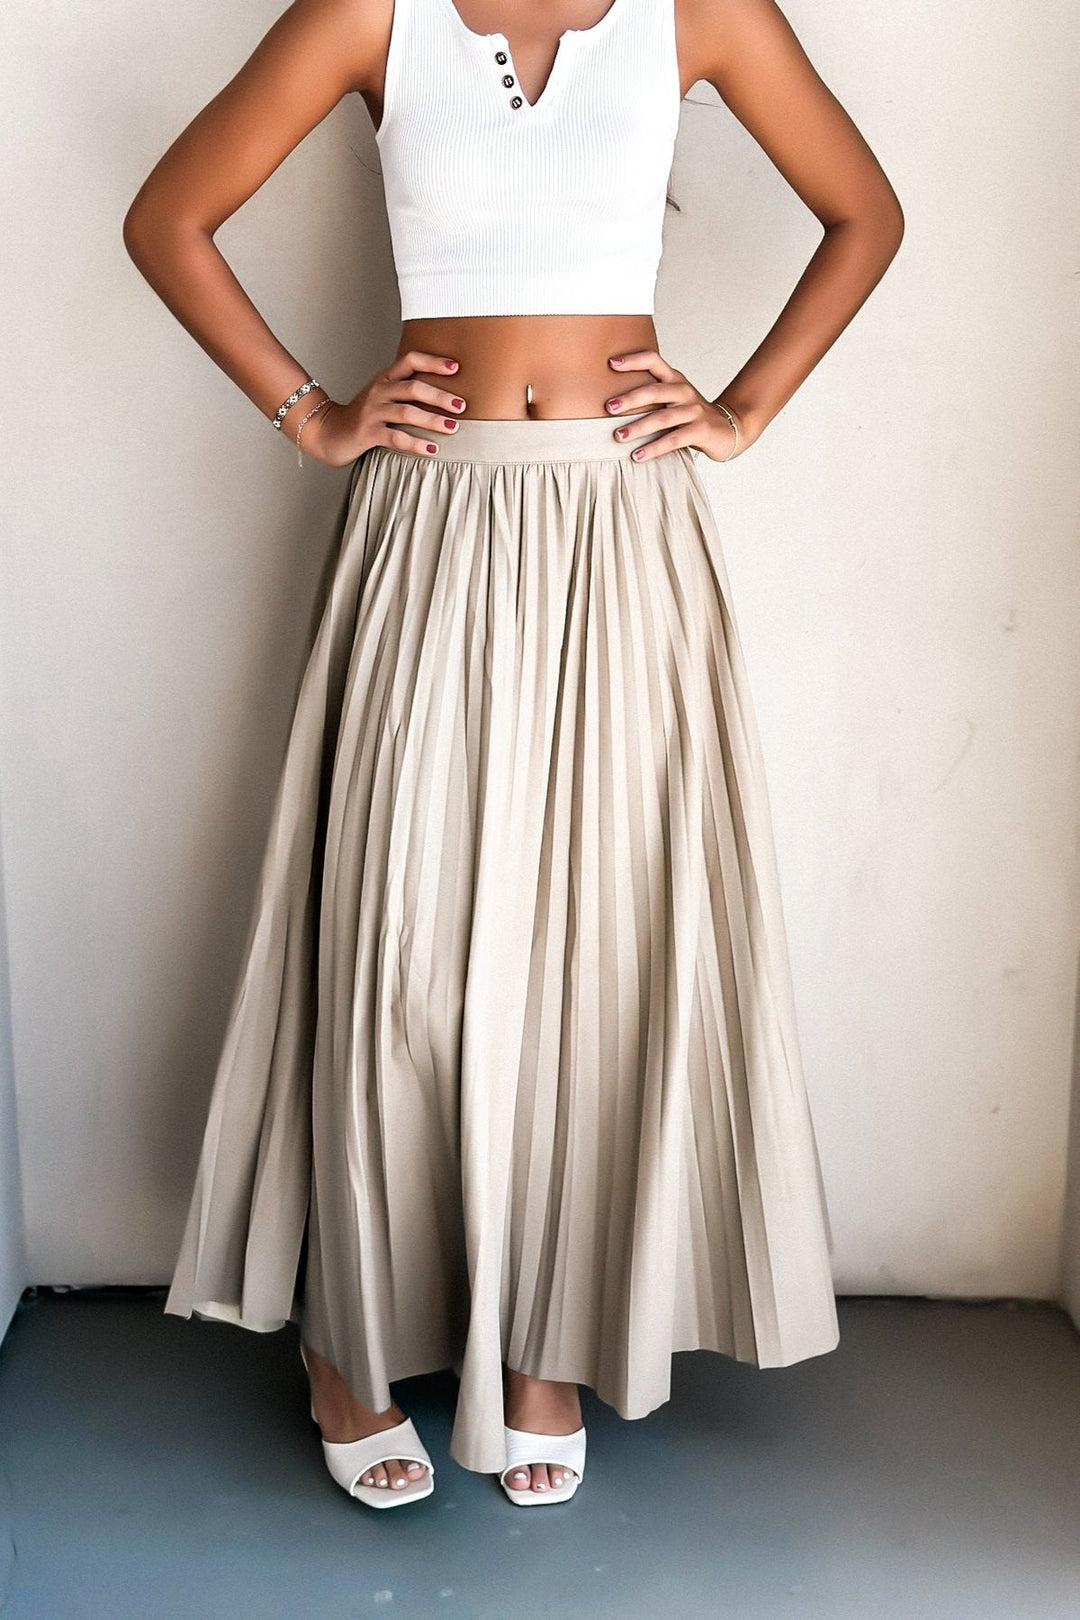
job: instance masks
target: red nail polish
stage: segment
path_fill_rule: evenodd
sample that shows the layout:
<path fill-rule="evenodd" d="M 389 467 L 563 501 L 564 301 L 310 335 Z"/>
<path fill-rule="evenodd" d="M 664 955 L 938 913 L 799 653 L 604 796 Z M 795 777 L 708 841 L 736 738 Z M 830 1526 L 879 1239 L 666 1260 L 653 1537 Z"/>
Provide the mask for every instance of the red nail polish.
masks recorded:
<path fill-rule="evenodd" d="M 643 453 L 643 447 L 639 447 L 632 451 L 631 454 L 633 459 L 640 459 Z"/>
<path fill-rule="evenodd" d="M 451 402 L 454 408 L 459 409 L 463 407 L 465 402 L 462 398 L 454 397 Z"/>
<path fill-rule="evenodd" d="M 428 452 L 433 453 L 437 450 L 437 446 L 432 443 L 428 443 L 426 447 Z"/>
<path fill-rule="evenodd" d="M 452 419 L 444 418 L 444 424 L 448 429 L 452 428 L 456 428 L 456 420 Z"/>

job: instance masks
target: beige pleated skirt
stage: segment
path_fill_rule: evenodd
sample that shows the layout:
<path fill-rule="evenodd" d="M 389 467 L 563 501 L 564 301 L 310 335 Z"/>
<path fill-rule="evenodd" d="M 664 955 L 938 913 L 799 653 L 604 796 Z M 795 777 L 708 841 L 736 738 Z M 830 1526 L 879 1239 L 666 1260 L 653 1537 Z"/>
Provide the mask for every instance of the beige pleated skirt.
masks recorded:
<path fill-rule="evenodd" d="M 787 1365 L 837 1346 L 829 1218 L 800 1058 L 764 768 L 714 513 L 689 448 L 635 464 L 605 418 L 464 421 L 431 458 L 375 446 L 355 462 L 318 629 L 301 684 L 167 1310 L 270 1332 L 293 1320 L 366 1406 L 387 1408 L 393 1380 L 450 1367 L 461 1378 L 449 1453 L 469 1470 L 504 1467 L 502 1367 L 589 1386 L 625 1418 L 641 1417 L 669 1398 L 672 1352 L 705 1347 L 761 1367 Z"/>

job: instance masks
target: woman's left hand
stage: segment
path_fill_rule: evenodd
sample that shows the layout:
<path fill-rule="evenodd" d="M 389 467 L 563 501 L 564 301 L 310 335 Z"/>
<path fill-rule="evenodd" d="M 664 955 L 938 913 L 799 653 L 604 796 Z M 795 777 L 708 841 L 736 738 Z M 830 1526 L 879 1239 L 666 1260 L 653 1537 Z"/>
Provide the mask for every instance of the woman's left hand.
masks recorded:
<path fill-rule="evenodd" d="M 605 407 L 610 415 L 632 414 L 645 410 L 647 414 L 615 431 L 615 437 L 630 441 L 666 429 L 658 438 L 631 451 L 636 461 L 651 459 L 685 446 L 699 449 L 712 459 L 723 462 L 744 451 L 752 439 L 735 412 L 739 425 L 737 449 L 733 429 L 725 413 L 707 399 L 680 372 L 668 364 L 655 349 L 608 357 L 610 366 L 648 372 L 657 380 L 612 395 Z"/>

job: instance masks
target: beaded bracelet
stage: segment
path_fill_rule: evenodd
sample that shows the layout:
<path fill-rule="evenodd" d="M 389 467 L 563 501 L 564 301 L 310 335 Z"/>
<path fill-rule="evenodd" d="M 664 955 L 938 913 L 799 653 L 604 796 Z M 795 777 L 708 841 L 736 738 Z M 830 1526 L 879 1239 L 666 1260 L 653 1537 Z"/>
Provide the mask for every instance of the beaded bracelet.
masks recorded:
<path fill-rule="evenodd" d="M 323 386 L 312 377 L 306 381 L 280 405 L 272 422 L 273 428 L 281 430 L 283 419 L 289 408 L 296 403 L 305 395 L 314 389 Z"/>
<path fill-rule="evenodd" d="M 301 447 L 301 434 L 307 421 L 325 407 L 332 403 L 331 399 L 327 396 L 318 402 L 301 420 L 298 426 L 295 441 L 298 453 L 298 465 L 302 467 L 303 463 Z"/>
<path fill-rule="evenodd" d="M 735 437 L 734 445 L 728 457 L 723 458 L 724 463 L 729 460 L 737 453 L 739 444 L 739 430 L 737 422 L 732 412 L 720 399 L 713 401 L 714 405 L 722 411 L 732 427 Z"/>

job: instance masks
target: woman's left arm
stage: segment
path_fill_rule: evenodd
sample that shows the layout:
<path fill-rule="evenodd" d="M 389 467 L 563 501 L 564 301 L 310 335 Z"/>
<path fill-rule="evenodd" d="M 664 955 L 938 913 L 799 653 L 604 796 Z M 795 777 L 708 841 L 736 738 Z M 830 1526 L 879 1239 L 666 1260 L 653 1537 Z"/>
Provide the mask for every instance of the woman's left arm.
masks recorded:
<path fill-rule="evenodd" d="M 799 387 L 861 307 L 897 252 L 905 228 L 900 204 L 884 172 L 855 125 L 815 70 L 775 0 L 679 0 L 677 14 L 680 59 L 698 79 L 709 82 L 823 226 L 824 236 L 771 330 L 743 367 L 717 397 L 739 418 L 739 452 L 754 441 Z M 712 442 L 700 446 L 717 459 L 727 459 L 732 429 L 714 403 L 706 402 L 709 421 L 696 424 L 696 443 L 705 432 Z M 650 384 L 625 396 L 623 410 L 643 409 Z M 641 357 L 629 354 L 621 359 L 630 365 Z"/>

